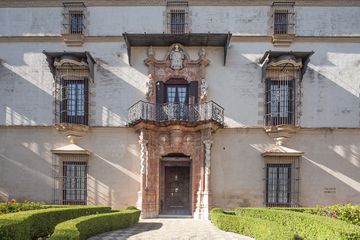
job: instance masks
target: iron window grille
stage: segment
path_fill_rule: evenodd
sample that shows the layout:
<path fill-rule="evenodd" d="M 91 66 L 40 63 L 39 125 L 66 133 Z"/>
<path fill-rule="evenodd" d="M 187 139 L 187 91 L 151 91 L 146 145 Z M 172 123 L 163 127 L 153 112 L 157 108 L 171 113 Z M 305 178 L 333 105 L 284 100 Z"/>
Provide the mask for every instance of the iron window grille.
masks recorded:
<path fill-rule="evenodd" d="M 294 99 L 295 91 L 294 84 L 295 86 L 295 79 L 276 79 L 266 79 L 266 107 L 265 122 L 267 126 L 272 126 L 288 124 L 291 125 L 295 124 L 295 116 L 294 111 L 295 107 L 295 103 Z"/>
<path fill-rule="evenodd" d="M 63 164 L 63 205 L 86 205 L 87 197 L 87 162 L 82 162 L 65 161 Z"/>
<path fill-rule="evenodd" d="M 173 34 L 184 34 L 185 32 L 185 10 L 179 9 L 175 9 L 177 10 L 171 10 L 170 15 L 171 19 L 170 23 L 171 27 L 170 27 L 172 35 Z"/>
<path fill-rule="evenodd" d="M 78 35 L 82 35 L 85 34 L 86 27 L 87 23 L 86 19 L 87 13 L 85 4 L 82 2 L 67 2 L 63 3 L 64 8 L 63 11 L 63 23 L 62 21 L 63 27 L 62 34 Z"/>
<path fill-rule="evenodd" d="M 189 15 L 189 9 L 188 2 L 186 1 L 168 1 L 167 3 L 166 18 L 165 20 L 167 25 L 166 27 L 166 31 L 167 33 L 176 34 L 183 34 L 189 32 L 189 24 L 190 20 Z"/>
<path fill-rule="evenodd" d="M 87 99 L 88 93 L 88 79 L 78 80 L 66 80 L 62 79 L 62 94 L 61 107 L 60 105 L 61 111 L 61 122 L 66 123 L 70 123 L 87 125 L 88 121 L 88 106 L 87 108 L 88 103 Z"/>
<path fill-rule="evenodd" d="M 294 207 L 298 206 L 299 188 L 299 161 L 298 157 L 271 157 L 270 161 L 266 165 L 266 186 L 265 201 L 267 207 Z"/>
<path fill-rule="evenodd" d="M 66 123 L 88 125 L 89 111 L 89 91 L 88 68 L 83 67 L 81 68 L 77 68 L 74 66 L 68 65 L 56 70 L 57 71 L 55 80 L 56 80 L 55 94 L 56 100 L 55 99 L 56 121 L 58 123 Z"/>
<path fill-rule="evenodd" d="M 54 204 L 72 205 L 86 205 L 88 196 L 88 179 L 87 175 L 88 171 L 88 155 L 70 154 L 66 154 L 59 156 L 53 156 L 53 177 L 54 175 L 53 201 Z"/>
<path fill-rule="evenodd" d="M 82 34 L 83 32 L 84 26 L 83 22 L 84 16 L 82 11 L 71 11 L 69 16 L 70 18 L 69 23 L 70 21 L 70 34 Z"/>
<path fill-rule="evenodd" d="M 274 2 L 272 6 L 273 10 L 273 34 L 276 35 L 294 34 L 295 32 L 295 19 L 294 2 Z"/>

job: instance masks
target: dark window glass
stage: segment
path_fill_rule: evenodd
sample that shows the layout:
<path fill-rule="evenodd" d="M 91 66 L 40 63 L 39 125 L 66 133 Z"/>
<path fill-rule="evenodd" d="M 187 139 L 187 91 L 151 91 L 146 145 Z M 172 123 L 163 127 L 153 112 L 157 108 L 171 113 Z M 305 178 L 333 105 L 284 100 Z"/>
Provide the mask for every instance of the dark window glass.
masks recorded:
<path fill-rule="evenodd" d="M 283 205 L 287 205 L 291 203 L 291 164 L 267 164 L 266 171 L 266 201 L 267 205 L 272 205 L 274 206 L 279 205 L 279 206 Z"/>
<path fill-rule="evenodd" d="M 62 122 L 71 123 L 82 124 L 87 125 L 87 96 L 88 92 L 87 81 L 86 79 L 84 80 L 63 80 L 63 85 L 61 109 Z"/>
<path fill-rule="evenodd" d="M 294 80 L 283 81 L 279 80 L 273 80 L 267 79 L 266 82 L 266 125 L 275 125 L 290 124 L 294 124 Z"/>
<path fill-rule="evenodd" d="M 288 13 L 289 12 L 285 11 L 274 12 L 274 33 L 277 34 L 287 34 L 288 32 Z"/>
<path fill-rule="evenodd" d="M 70 33 L 73 34 L 81 34 L 83 31 L 83 13 L 81 12 L 72 12 L 74 13 L 70 13 Z"/>
<path fill-rule="evenodd" d="M 87 167 L 86 162 L 64 162 L 63 165 L 63 204 L 85 205 L 87 197 Z"/>
<path fill-rule="evenodd" d="M 181 34 L 185 33 L 185 11 L 183 10 L 171 10 L 170 14 L 171 18 L 170 20 L 171 22 L 171 33 L 176 34 Z"/>

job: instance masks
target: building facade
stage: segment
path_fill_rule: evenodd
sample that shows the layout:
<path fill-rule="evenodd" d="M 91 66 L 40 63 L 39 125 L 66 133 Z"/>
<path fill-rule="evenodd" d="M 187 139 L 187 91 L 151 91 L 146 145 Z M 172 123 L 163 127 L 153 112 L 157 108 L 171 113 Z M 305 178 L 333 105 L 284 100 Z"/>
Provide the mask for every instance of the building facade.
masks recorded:
<path fill-rule="evenodd" d="M 205 220 L 212 207 L 232 208 L 242 206 L 310 206 L 343 203 L 360 204 L 360 2 L 355 0 L 283 1 L 220 1 L 200 0 L 178 1 L 153 0 L 143 1 L 112 1 L 88 0 L 83 2 L 44 0 L 0 1 L 0 157 L 0 198 L 64 204 L 91 204 L 108 205 L 118 208 L 134 204 L 141 209 L 144 219 L 163 215 L 189 215 Z"/>

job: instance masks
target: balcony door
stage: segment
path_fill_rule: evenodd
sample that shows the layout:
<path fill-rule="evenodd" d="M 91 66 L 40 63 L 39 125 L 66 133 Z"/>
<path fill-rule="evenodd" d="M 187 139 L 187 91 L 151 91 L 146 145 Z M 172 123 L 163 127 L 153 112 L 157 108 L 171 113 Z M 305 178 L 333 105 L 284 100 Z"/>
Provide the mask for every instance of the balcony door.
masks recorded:
<path fill-rule="evenodd" d="M 166 100 L 163 106 L 164 111 L 166 112 L 167 118 L 169 120 L 186 120 L 188 116 L 188 85 L 178 84 L 166 84 Z"/>

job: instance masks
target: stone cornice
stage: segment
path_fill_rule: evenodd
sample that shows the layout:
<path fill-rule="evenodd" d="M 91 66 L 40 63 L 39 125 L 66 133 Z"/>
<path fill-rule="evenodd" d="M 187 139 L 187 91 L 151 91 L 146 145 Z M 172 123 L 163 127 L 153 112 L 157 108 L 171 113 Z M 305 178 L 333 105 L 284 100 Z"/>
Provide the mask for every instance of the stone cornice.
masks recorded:
<path fill-rule="evenodd" d="M 166 7 L 166 1 L 164 0 L 97 0 L 83 0 L 83 1 L 87 7 L 98 6 L 162 6 Z M 220 1 L 208 0 L 188 0 L 190 6 L 237 6 L 271 6 L 274 0 L 224 0 Z M 28 7 L 62 7 L 62 3 L 67 1 L 71 2 L 71 0 L 2 0 L 0 3 L 0 7 L 4 8 L 15 7 L 13 8 Z M 295 6 L 324 6 L 328 7 L 349 6 L 360 6 L 360 1 L 356 0 L 344 0 L 340 1 L 336 0 L 292 0 L 295 2 Z"/>
<path fill-rule="evenodd" d="M 339 42 L 360 43 L 360 36 L 295 36 L 293 43 L 294 42 Z M 61 35 L 56 36 L 0 36 L 0 42 L 7 42 L 5 43 L 12 42 L 63 42 L 63 39 Z M 231 39 L 231 42 L 252 42 L 256 41 L 263 42 L 272 42 L 272 35 L 238 35 L 234 34 Z M 112 36 L 85 36 L 85 42 L 124 42 L 123 36 L 119 35 Z"/>
<path fill-rule="evenodd" d="M 360 131 L 360 127 L 358 128 L 333 127 L 299 127 L 299 132 L 304 132 L 304 131 L 308 132 L 315 131 L 327 131 L 331 132 L 336 131 L 345 131 L 352 132 L 357 135 Z M 53 125 L 46 126 L 42 125 L 25 126 L 27 125 L 0 125 L 0 129 L 44 129 L 48 128 L 50 129 L 54 129 Z M 243 131 L 247 132 L 252 131 L 259 131 L 264 132 L 264 127 L 257 127 L 253 126 L 251 127 L 227 127 L 219 129 L 218 131 Z M 95 129 L 93 130 L 102 129 L 124 129 L 133 130 L 133 127 L 123 126 L 89 126 L 89 129 Z M 192 130 L 190 130 L 191 128 L 186 129 L 192 131 L 199 131 L 202 129 L 211 127 L 210 125 L 206 125 L 201 127 L 196 128 L 192 128 Z M 166 132 L 170 130 L 171 128 L 166 128 L 161 129 Z"/>

